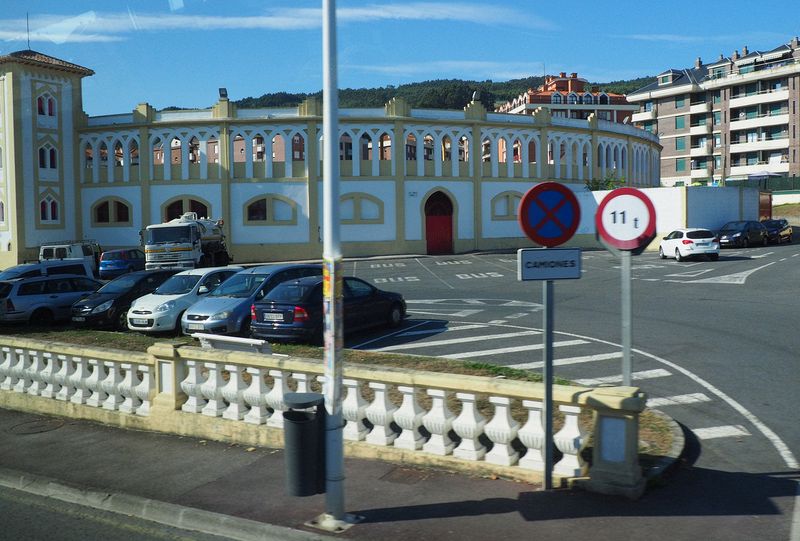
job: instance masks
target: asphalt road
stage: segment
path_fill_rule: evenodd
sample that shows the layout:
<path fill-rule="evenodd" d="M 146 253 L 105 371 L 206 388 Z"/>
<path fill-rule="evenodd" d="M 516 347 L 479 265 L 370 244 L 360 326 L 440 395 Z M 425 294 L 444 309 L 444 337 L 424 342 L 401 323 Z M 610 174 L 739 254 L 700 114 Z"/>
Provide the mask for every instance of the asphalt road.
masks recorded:
<path fill-rule="evenodd" d="M 800 429 L 796 421 L 800 372 L 797 367 L 800 342 L 794 330 L 798 303 L 795 284 L 800 283 L 800 244 L 723 251 L 719 261 L 698 260 L 678 263 L 649 252 L 633 258 L 633 383 L 648 392 L 650 405 L 667 412 L 692 432 L 694 465 L 714 471 L 758 473 L 797 471 L 800 454 Z M 347 347 L 437 356 L 541 370 L 541 284 L 516 281 L 516 253 L 347 261 L 344 270 L 368 280 L 379 287 L 400 292 L 408 299 L 409 317 L 400 330 L 347 337 Z M 582 279 L 555 282 L 555 375 L 589 385 L 621 384 L 620 260 L 605 251 L 584 252 Z"/>

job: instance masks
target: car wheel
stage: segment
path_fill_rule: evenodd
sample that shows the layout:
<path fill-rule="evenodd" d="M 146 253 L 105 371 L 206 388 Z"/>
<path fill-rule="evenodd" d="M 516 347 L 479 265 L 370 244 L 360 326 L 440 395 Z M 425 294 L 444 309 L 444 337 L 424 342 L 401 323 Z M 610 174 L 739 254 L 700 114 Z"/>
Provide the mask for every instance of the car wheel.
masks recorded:
<path fill-rule="evenodd" d="M 402 307 L 398 304 L 393 304 L 391 307 L 387 318 L 388 326 L 392 328 L 399 326 L 402 321 Z"/>
<path fill-rule="evenodd" d="M 709 254 L 709 256 L 708 256 L 711 261 L 717 261 L 719 258 L 719 254 Z"/>
<path fill-rule="evenodd" d="M 43 308 L 41 308 L 34 311 L 29 321 L 31 325 L 45 326 L 49 326 L 53 324 L 55 320 L 54 314 L 50 310 Z"/>
<path fill-rule="evenodd" d="M 658 254 L 661 259 L 665 259 L 666 257 L 666 256 L 663 251 L 663 248 L 661 247 L 659 247 L 659 252 Z"/>
<path fill-rule="evenodd" d="M 787 242 L 788 244 L 792 244 L 792 235 L 789 235 L 787 238 Z"/>
<path fill-rule="evenodd" d="M 184 311 L 179 314 L 178 315 L 175 321 L 175 324 L 172 330 L 173 333 L 179 336 L 180 336 L 182 332 L 181 325 L 181 321 L 185 312 L 186 311 Z"/>
<path fill-rule="evenodd" d="M 116 330 L 120 331 L 124 331 L 128 330 L 127 322 L 127 318 L 128 308 L 123 308 L 125 309 L 121 309 L 117 315 L 116 322 Z"/>
<path fill-rule="evenodd" d="M 741 242 L 741 247 L 744 248 L 748 248 L 749 246 L 749 241 L 748 237 L 742 237 Z"/>
<path fill-rule="evenodd" d="M 677 262 L 681 262 L 684 261 L 685 258 L 681 255 L 679 249 L 676 248 L 675 253 L 675 258 Z"/>
<path fill-rule="evenodd" d="M 248 317 L 243 320 L 239 334 L 239 336 L 247 338 L 251 337 L 251 329 L 250 327 L 251 321 Z"/>
<path fill-rule="evenodd" d="M 768 244 L 768 239 L 765 235 L 765 237 L 762 237 L 762 246 L 766 247 Z"/>

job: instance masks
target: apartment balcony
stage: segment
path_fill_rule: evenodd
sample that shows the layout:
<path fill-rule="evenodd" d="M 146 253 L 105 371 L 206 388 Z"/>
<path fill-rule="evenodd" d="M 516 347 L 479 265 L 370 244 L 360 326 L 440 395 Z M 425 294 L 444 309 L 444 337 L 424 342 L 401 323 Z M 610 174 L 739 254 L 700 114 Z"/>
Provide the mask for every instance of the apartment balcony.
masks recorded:
<path fill-rule="evenodd" d="M 711 111 L 711 102 L 703 102 L 699 103 L 690 105 L 690 114 L 694 114 L 707 113 Z"/>
<path fill-rule="evenodd" d="M 730 170 L 730 176 L 744 176 L 752 174 L 765 172 L 776 173 L 789 173 L 789 163 L 781 161 L 773 163 L 765 162 L 761 162 L 757 164 L 740 166 L 732 166 Z"/>
<path fill-rule="evenodd" d="M 778 125 L 788 125 L 789 121 L 788 111 L 781 114 L 765 115 L 754 118 L 745 118 L 731 119 L 730 124 L 730 129 L 731 131 Z"/>
<path fill-rule="evenodd" d="M 711 123 L 706 123 L 706 124 L 690 126 L 690 135 L 694 136 L 695 135 L 705 135 L 711 133 Z"/>
<path fill-rule="evenodd" d="M 704 144 L 692 147 L 691 146 L 690 153 L 690 157 L 698 157 L 707 156 L 711 154 L 711 144 L 709 140 Z"/>
<path fill-rule="evenodd" d="M 703 178 L 707 178 L 711 176 L 712 172 L 710 166 L 701 166 L 697 167 L 693 167 L 690 172 L 690 177 L 693 179 Z"/>
<path fill-rule="evenodd" d="M 789 98 L 789 88 L 784 89 L 763 91 L 750 95 L 737 97 L 730 100 L 730 108 L 742 107 L 779 101 L 787 101 Z"/>
<path fill-rule="evenodd" d="M 640 112 L 632 114 L 632 122 L 636 123 L 637 122 L 642 122 L 657 119 L 657 112 L 655 107 L 649 111 Z"/>
<path fill-rule="evenodd" d="M 766 138 L 755 141 L 736 143 L 731 143 L 730 148 L 730 154 L 769 150 L 773 150 L 788 149 L 790 140 L 789 141 L 788 135 L 783 137 L 767 139 Z"/>

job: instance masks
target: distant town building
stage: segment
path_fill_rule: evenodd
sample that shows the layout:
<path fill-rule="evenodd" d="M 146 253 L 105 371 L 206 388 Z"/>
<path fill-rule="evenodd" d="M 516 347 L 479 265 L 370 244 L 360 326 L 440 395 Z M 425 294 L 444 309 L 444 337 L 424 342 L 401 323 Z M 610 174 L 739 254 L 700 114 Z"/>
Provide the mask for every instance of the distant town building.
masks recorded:
<path fill-rule="evenodd" d="M 754 176 L 800 176 L 800 135 L 797 130 L 800 119 L 797 105 L 800 98 L 800 47 L 796 37 L 787 43 L 768 51 L 749 51 L 747 46 L 728 57 L 720 56 L 717 61 L 705 65 L 699 57 L 692 68 L 664 71 L 650 84 L 628 95 L 627 100 L 639 106 L 639 112 L 633 115 L 633 122 L 638 126 L 658 135 L 663 146 L 661 157 L 661 180 L 664 185 L 687 184 L 694 182 L 717 182 L 723 179 L 743 179 Z"/>
<path fill-rule="evenodd" d="M 38 246 L 49 240 L 92 238 L 108 249 L 136 246 L 141 228 L 189 213 L 221 219 L 236 263 L 320 258 L 322 249 L 322 105 L 312 98 L 293 108 L 239 109 L 222 91 L 218 101 L 209 109 L 158 111 L 144 102 L 117 115 L 90 116 L 83 111 L 82 82 L 93 70 L 27 49 L 0 57 L 0 269 L 38 256 Z M 593 208 L 597 203 L 585 184 L 612 176 L 638 188 L 658 186 L 659 143 L 656 135 L 634 127 L 593 117 L 586 120 L 552 117 L 547 107 L 527 116 L 489 112 L 475 99 L 464 110 L 416 110 L 397 97 L 381 108 L 340 109 L 339 128 L 340 210 L 342 249 L 347 256 L 414 253 L 448 253 L 531 246 L 516 221 L 520 198 L 530 187 L 545 180 L 565 183 Z M 576 245 L 595 243 L 592 220 L 584 220 L 573 241 Z"/>
<path fill-rule="evenodd" d="M 627 101 L 624 95 L 602 91 L 597 87 L 591 87 L 589 82 L 573 72 L 568 76 L 564 71 L 557 76 L 547 75 L 543 84 L 536 89 L 530 89 L 516 98 L 496 108 L 497 112 L 531 115 L 537 108 L 544 107 L 550 109 L 552 117 L 559 118 L 587 119 L 593 112 L 598 119 L 616 122 L 626 122 L 638 108 Z"/>

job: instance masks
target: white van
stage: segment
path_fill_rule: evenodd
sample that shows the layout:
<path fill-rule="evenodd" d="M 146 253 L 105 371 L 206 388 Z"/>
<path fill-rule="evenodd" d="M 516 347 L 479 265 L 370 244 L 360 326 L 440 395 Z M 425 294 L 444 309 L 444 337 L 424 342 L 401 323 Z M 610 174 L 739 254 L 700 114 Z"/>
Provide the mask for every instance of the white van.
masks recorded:
<path fill-rule="evenodd" d="M 77 275 L 92 277 L 94 272 L 90 264 L 85 259 L 74 259 L 76 260 L 47 261 L 21 264 L 10 267 L 0 272 L 0 280 L 6 280 L 31 277 L 56 275 L 60 274 Z"/>
<path fill-rule="evenodd" d="M 86 240 L 84 241 L 68 241 L 47 243 L 40 246 L 39 259 L 40 262 L 55 260 L 84 260 L 90 267 L 95 275 L 98 271 L 100 256 L 102 252 L 101 248 L 96 241 Z"/>

